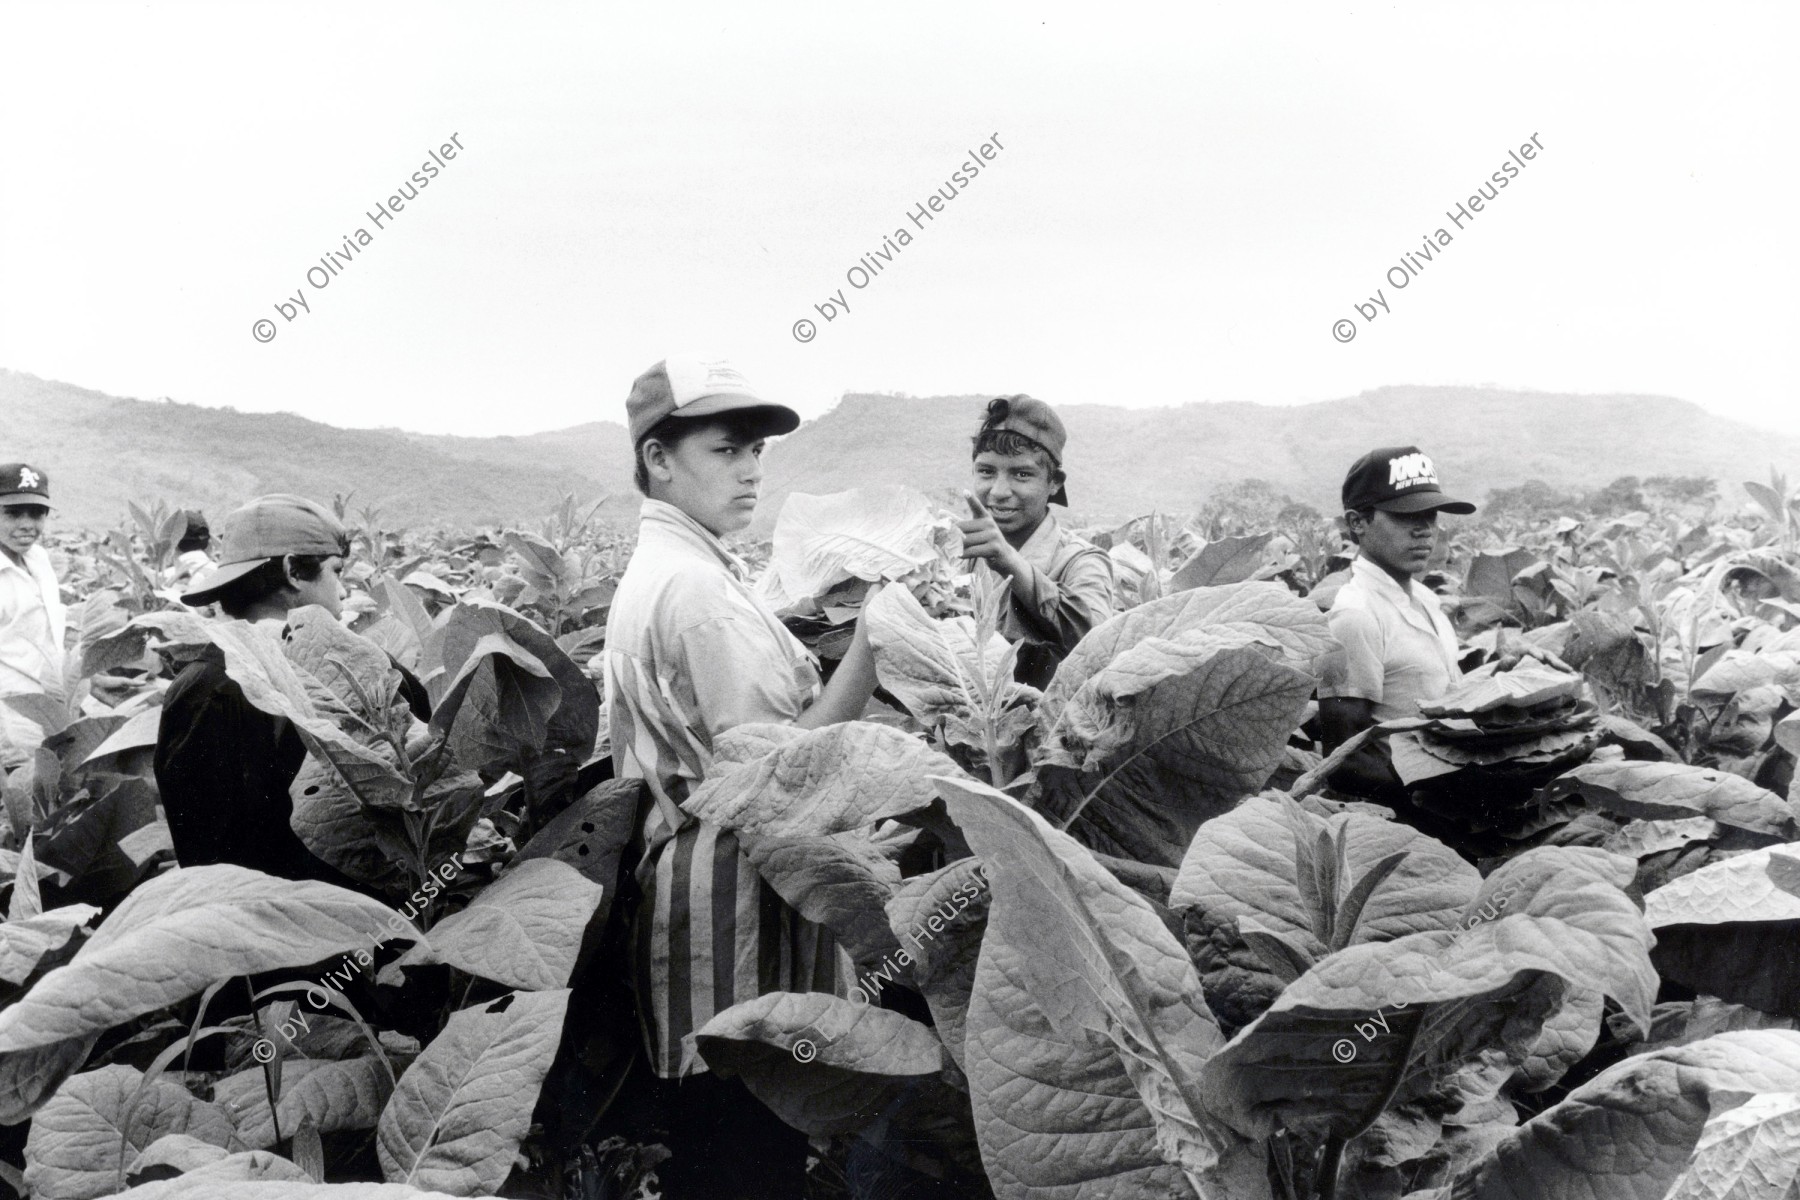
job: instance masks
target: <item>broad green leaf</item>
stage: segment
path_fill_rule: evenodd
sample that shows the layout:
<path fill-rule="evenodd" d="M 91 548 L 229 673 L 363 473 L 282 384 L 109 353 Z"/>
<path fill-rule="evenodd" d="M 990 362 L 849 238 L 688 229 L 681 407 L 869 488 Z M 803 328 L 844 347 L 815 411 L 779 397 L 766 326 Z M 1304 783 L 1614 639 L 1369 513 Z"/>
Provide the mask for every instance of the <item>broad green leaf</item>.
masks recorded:
<path fill-rule="evenodd" d="M 386 1069 L 378 1060 L 366 1057 L 332 1061 L 289 1059 L 283 1061 L 281 1089 L 277 1106 L 282 1137 L 290 1139 L 303 1120 L 310 1120 L 321 1134 L 375 1128 L 393 1087 Z M 221 1107 L 235 1126 L 239 1139 L 250 1149 L 268 1149 L 277 1143 L 275 1123 L 271 1118 L 262 1066 L 257 1066 L 220 1080 L 214 1087 L 214 1103 Z"/>
<path fill-rule="evenodd" d="M 15 1124 L 30 1116 L 64 1081 L 82 1066 L 101 1033 L 95 1032 L 83 1036 L 9 1053 L 0 1053 L 0 1124 Z"/>
<path fill-rule="evenodd" d="M 156 746 L 162 709 L 159 705 L 135 714 L 113 729 L 103 741 L 78 761 L 80 766 L 88 766 L 114 755 Z"/>
<path fill-rule="evenodd" d="M 22 920 L 10 920 L 0 926 L 0 981 L 15 985 L 23 983 L 46 955 L 63 947 L 78 929 L 100 914 L 101 910 L 93 905 L 77 904 L 53 909 Z"/>
<path fill-rule="evenodd" d="M 1713 769 L 1675 763 L 1617 761 L 1585 764 L 1560 776 L 1548 789 L 1547 799 L 1576 794 L 1608 812 L 1627 819 L 1664 820 L 1703 816 L 1725 825 L 1787 840 L 1800 839 L 1800 826 L 1793 808 L 1783 799 L 1744 778 Z"/>
<path fill-rule="evenodd" d="M 458 1011 L 403 1075 L 379 1123 L 377 1151 L 384 1175 L 391 1182 L 448 1190 L 453 1195 L 494 1194 L 509 1173 L 559 1042 L 569 991 L 513 992 L 485 1005 Z"/>
<path fill-rule="evenodd" d="M 845 832 L 929 806 L 937 796 L 925 778 L 931 774 L 956 774 L 954 762 L 913 736 L 884 725 L 854 720 L 802 732 L 758 757 L 727 770 L 711 772 L 681 807 L 692 815 L 742 833 L 786 837 L 817 836 Z"/>
<path fill-rule="evenodd" d="M 598 915 L 603 923 L 616 893 L 619 877 L 619 864 L 633 832 L 645 789 L 641 780 L 627 779 L 606 781 L 589 790 L 543 826 L 514 857 L 514 865 L 536 858 L 550 858 L 570 865 L 585 879 L 603 888 Z"/>
<path fill-rule="evenodd" d="M 874 653 L 878 680 L 919 721 L 929 727 L 970 711 L 978 699 L 976 679 L 999 677 L 1007 656 L 1007 642 L 996 633 L 978 650 L 976 624 L 968 616 L 933 621 L 906 587 L 886 587 L 866 604 L 863 617 Z"/>
<path fill-rule="evenodd" d="M 1302 717 L 1316 683 L 1311 675 L 1273 659 L 1264 648 L 1245 644 L 1242 632 L 1201 629 L 1170 639 L 1152 637 L 1135 644 L 1087 679 L 1059 710 L 1038 757 L 1039 766 L 1079 768 L 1079 789 L 1094 796 L 1081 810 L 1083 837 L 1101 851 L 1149 863 L 1176 866 L 1199 824 L 1260 789 L 1282 760 L 1287 739 Z M 1045 807 L 1066 821 L 1071 811 L 1059 800 Z"/>
<path fill-rule="evenodd" d="M 1216 918 L 1253 919 L 1274 932 L 1300 941 L 1315 962 L 1328 950 L 1315 932 L 1315 915 L 1301 890 L 1295 830 L 1278 800 L 1259 795 L 1201 826 L 1181 863 L 1168 903 L 1172 909 L 1197 908 Z M 1451 928 L 1481 884 L 1480 874 L 1452 850 L 1405 825 L 1356 812 L 1342 812 L 1328 818 L 1300 813 L 1309 840 L 1321 833 L 1343 836 L 1349 880 L 1340 884 L 1345 894 L 1378 863 L 1400 852 L 1406 858 L 1368 894 L 1348 944 L 1388 940 L 1411 933 Z"/>
<path fill-rule="evenodd" d="M 1216 1167 L 1228 1143 L 1201 1103 L 1199 1070 L 1221 1041 L 1190 961 L 1148 902 L 1114 878 L 1083 847 L 1007 796 L 973 782 L 938 778 L 951 813 L 983 861 L 992 897 L 963 1043 L 978 1136 L 996 1197 L 1012 1198 L 1171 1194 Z"/>
<path fill-rule="evenodd" d="M 1520 1089 L 1527 1092 L 1540 1091 L 1556 1083 L 1594 1048 L 1602 1028 L 1604 996 L 1594 989 L 1577 988 L 1568 992 L 1559 1006 L 1547 1019 L 1516 1076 Z"/>
<path fill-rule="evenodd" d="M 1273 656 L 1310 673 L 1336 646 L 1322 612 L 1310 601 L 1275 583 L 1254 582 L 1182 591 L 1119 613 L 1088 633 L 1062 663 L 1043 698 L 1046 724 L 1053 723 L 1069 700 L 1093 676 L 1132 647 L 1150 638 L 1174 639 L 1202 628 L 1236 633 L 1267 647 Z"/>
<path fill-rule="evenodd" d="M 858 965 L 878 964 L 901 949 L 888 923 L 885 906 L 900 881 L 899 869 L 860 831 L 821 837 L 784 838 L 767 835 L 739 834 L 739 846 L 765 881 L 807 920 L 827 927 Z"/>
<path fill-rule="evenodd" d="M 511 639 L 505 631 L 483 633 L 470 647 L 433 715 L 432 726 L 448 735 L 458 761 L 478 771 L 494 774 L 544 749 L 550 720 L 561 701 L 561 690 L 547 668 L 537 657 Z"/>
<path fill-rule="evenodd" d="M 154 783 L 146 778 L 124 778 L 102 794 L 91 794 L 62 806 L 34 836 L 36 859 L 71 876 L 73 881 L 61 890 L 61 898 L 107 904 L 132 888 L 142 873 L 141 865 L 120 849 L 121 840 L 156 821 L 158 797 Z"/>
<path fill-rule="evenodd" d="M 229 1157 L 231 1152 L 222 1146 L 184 1133 L 164 1134 L 149 1144 L 127 1167 L 128 1178 L 158 1167 L 172 1168 L 178 1173 L 184 1173 Z"/>
<path fill-rule="evenodd" d="M 793 1127 L 817 1138 L 852 1133 L 869 1124 L 898 1091 L 901 1079 L 938 1074 L 946 1064 L 942 1044 L 931 1029 L 898 1013 L 820 993 L 771 992 L 715 1014 L 696 1034 L 697 1050 L 709 1068 L 728 1076 L 739 1075 L 752 1093 Z"/>
<path fill-rule="evenodd" d="M 1647 956 L 1652 937 L 1637 908 L 1615 883 L 1621 860 L 1544 847 L 1503 865 L 1484 883 L 1458 931 L 1435 930 L 1347 948 L 1324 959 L 1281 993 L 1269 1009 L 1206 1064 L 1205 1076 L 1222 1114 L 1246 1135 L 1266 1136 L 1276 1122 L 1290 1128 L 1321 1127 L 1345 1136 L 1371 1123 L 1384 1107 L 1425 1099 L 1446 1087 L 1455 1072 L 1494 1052 L 1522 1064 L 1569 987 L 1589 988 L 1613 997 L 1640 1028 L 1647 1028 L 1657 982 Z"/>
<path fill-rule="evenodd" d="M 1247 581 L 1258 575 L 1268 558 L 1268 545 L 1275 535 L 1271 532 L 1223 538 L 1207 544 L 1175 572 L 1168 585 L 1170 593 L 1198 587 L 1222 586 Z"/>
<path fill-rule="evenodd" d="M 968 857 L 932 873 L 903 881 L 886 907 L 891 929 L 913 961 L 905 965 L 912 981 L 928 1003 L 939 1035 L 960 1069 L 966 1066 L 964 1045 L 966 1021 L 987 919 L 989 892 L 980 860 Z M 888 983 L 865 974 L 858 984 L 875 999 Z"/>
<path fill-rule="evenodd" d="M 1776 860 L 1800 861 L 1800 842 L 1751 851 L 1710 864 L 1666 884 L 1645 896 L 1646 915 L 1658 938 L 1652 961 L 1665 978 L 1720 998 L 1791 1017 L 1800 1017 L 1800 961 L 1792 951 L 1800 932 L 1800 897 L 1779 886 L 1769 871 Z"/>
<path fill-rule="evenodd" d="M 1696 1000 L 1659 1003 L 1653 1010 L 1651 1031 L 1639 1049 L 1650 1050 L 1700 1041 L 1720 1033 L 1747 1030 L 1800 1028 L 1800 1019 L 1779 1016 L 1709 996 L 1699 996 Z M 1629 1038 L 1629 1031 L 1615 1028 L 1615 1033 Z"/>
<path fill-rule="evenodd" d="M 545 632 L 519 613 L 493 602 L 465 600 L 449 613 L 441 630 L 441 660 L 446 670 L 446 684 L 451 687 L 482 639 L 499 634 L 509 646 L 508 661 L 517 663 L 520 651 L 542 667 L 556 685 L 558 696 L 548 710 L 540 753 L 570 756 L 577 765 L 591 757 L 598 732 L 599 694 L 595 680 L 587 675 Z M 524 669 L 511 680 L 513 685 L 536 690 L 534 673 Z M 449 698 L 434 690 L 441 710 Z M 464 760 L 471 769 L 480 769 L 473 761 Z"/>
<path fill-rule="evenodd" d="M 1729 1032 L 1700 1042 L 1635 1056 L 1606 1070 L 1506 1138 L 1491 1155 L 1459 1180 L 1454 1193 L 1459 1200 L 1591 1200 L 1595 1197 L 1665 1197 L 1684 1173 L 1709 1123 L 1755 1094 L 1800 1091 L 1800 1034 L 1784 1031 Z M 1709 1166 L 1723 1166 L 1725 1159 L 1709 1157 Z"/>
<path fill-rule="evenodd" d="M 224 654 L 227 674 L 240 688 L 247 700 L 255 709 L 290 720 L 310 752 L 331 765 L 363 803 L 378 807 L 404 808 L 411 804 L 413 787 L 407 776 L 396 765 L 392 748 L 362 743 L 343 731 L 319 711 L 319 703 L 340 704 L 327 686 L 306 674 L 286 657 L 281 640 L 267 631 L 239 620 L 209 625 L 209 636 Z"/>
<path fill-rule="evenodd" d="M 82 1200 L 114 1194 L 121 1166 L 120 1149 L 123 1137 L 125 1165 L 158 1138 L 171 1133 L 185 1133 L 236 1150 L 235 1129 L 219 1107 L 199 1100 L 173 1079 L 166 1076 L 153 1080 L 127 1115 L 127 1107 L 144 1077 L 136 1068 L 117 1064 L 68 1079 L 36 1114 L 25 1145 L 25 1179 L 36 1200 Z"/>
<path fill-rule="evenodd" d="M 1664 1200 L 1786 1200 L 1800 1193 L 1800 1089 L 1753 1096 L 1739 1106 L 1715 1114 L 1704 1126 L 1689 1162 Z"/>
<path fill-rule="evenodd" d="M 367 806 L 331 764 L 309 754 L 290 786 L 292 810 L 288 824 L 313 855 L 352 878 L 377 887 L 394 887 L 410 877 L 406 866 L 411 854 L 405 815 L 398 810 Z"/>
<path fill-rule="evenodd" d="M 442 919 L 432 927 L 429 944 L 418 945 L 400 960 L 402 966 L 425 962 L 445 962 L 465 972 L 523 991 L 543 992 L 566 988 L 588 923 L 601 900 L 603 890 L 566 863 L 551 858 L 536 858 L 518 863 L 485 889 L 465 908 Z"/>
<path fill-rule="evenodd" d="M 940 547 L 931 504 L 921 492 L 901 485 L 879 485 L 825 495 L 790 493 L 784 500 L 774 527 L 769 565 L 755 588 L 775 611 L 822 595 L 848 579 L 897 580 L 950 550 Z"/>
<path fill-rule="evenodd" d="M 415 938 L 420 936 L 394 913 L 371 898 L 321 882 L 279 879 L 240 867 L 224 864 L 171 870 L 139 886 L 102 923 L 69 963 L 47 973 L 26 995 L 0 1013 L 0 1055 L 84 1037 L 193 996 L 218 979 L 310 964 L 396 936 Z"/>

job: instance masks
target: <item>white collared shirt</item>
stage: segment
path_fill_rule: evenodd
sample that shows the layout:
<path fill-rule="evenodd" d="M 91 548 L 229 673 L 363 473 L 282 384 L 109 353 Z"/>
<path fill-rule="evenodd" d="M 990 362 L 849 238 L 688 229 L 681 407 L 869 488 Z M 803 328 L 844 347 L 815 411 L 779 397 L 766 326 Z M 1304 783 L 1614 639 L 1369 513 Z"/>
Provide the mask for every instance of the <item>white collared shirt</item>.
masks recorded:
<path fill-rule="evenodd" d="M 66 619 L 65 607 L 60 599 L 56 577 L 48 552 L 41 544 L 34 544 L 25 551 L 23 566 L 0 551 L 0 696 L 43 691 L 45 677 L 60 680 Z"/>
<path fill-rule="evenodd" d="M 1344 652 L 1327 660 L 1319 692 L 1320 698 L 1353 698 L 1373 701 L 1376 720 L 1417 716 L 1419 703 L 1439 699 L 1461 679 L 1457 638 L 1434 593 L 1414 580 L 1405 589 L 1382 568 L 1360 557 L 1351 564 L 1351 577 L 1339 592 L 1328 614 L 1329 628 Z"/>

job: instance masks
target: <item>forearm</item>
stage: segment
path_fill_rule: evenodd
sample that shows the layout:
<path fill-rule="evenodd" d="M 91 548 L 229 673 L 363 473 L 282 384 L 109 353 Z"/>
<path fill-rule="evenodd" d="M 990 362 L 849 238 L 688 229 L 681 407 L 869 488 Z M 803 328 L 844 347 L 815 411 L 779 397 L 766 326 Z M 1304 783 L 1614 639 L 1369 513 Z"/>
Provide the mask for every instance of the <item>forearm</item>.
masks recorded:
<path fill-rule="evenodd" d="M 801 729 L 813 729 L 859 718 L 867 704 L 877 682 L 873 651 L 865 623 L 859 621 L 855 634 L 840 663 L 817 700 L 795 722 Z"/>

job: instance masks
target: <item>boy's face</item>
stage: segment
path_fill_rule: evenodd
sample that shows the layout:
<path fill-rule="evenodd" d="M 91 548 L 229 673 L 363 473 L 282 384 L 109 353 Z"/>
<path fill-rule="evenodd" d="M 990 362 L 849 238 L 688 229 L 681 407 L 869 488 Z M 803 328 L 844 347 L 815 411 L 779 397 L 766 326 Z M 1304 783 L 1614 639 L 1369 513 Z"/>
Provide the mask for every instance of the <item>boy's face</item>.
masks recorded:
<path fill-rule="evenodd" d="M 324 559 L 318 577 L 312 580 L 297 579 L 290 574 L 290 585 L 298 595 L 292 607 L 316 605 L 326 608 L 333 617 L 340 617 L 347 590 L 340 575 L 346 563 L 345 557 L 334 555 Z"/>
<path fill-rule="evenodd" d="M 1049 499 L 1054 490 L 1052 473 L 1045 455 L 1038 451 L 1007 455 L 983 450 L 973 460 L 973 492 L 990 513 L 1001 532 L 1009 536 L 1034 531 L 1048 513 Z"/>
<path fill-rule="evenodd" d="M 47 506 L 30 504 L 14 504 L 0 507 L 0 546 L 15 557 L 20 557 L 41 539 L 48 513 Z"/>
<path fill-rule="evenodd" d="M 762 472 L 761 459 L 767 439 L 748 430 L 717 423 L 683 439 L 676 447 L 647 455 L 657 497 L 674 505 L 719 537 L 746 528 L 753 519 Z"/>
<path fill-rule="evenodd" d="M 1416 577 L 1425 571 L 1435 544 L 1438 516 L 1436 510 L 1407 515 L 1377 509 L 1369 522 L 1362 523 L 1359 513 L 1347 513 L 1347 519 L 1356 521 L 1360 528 L 1360 554 L 1392 575 Z"/>

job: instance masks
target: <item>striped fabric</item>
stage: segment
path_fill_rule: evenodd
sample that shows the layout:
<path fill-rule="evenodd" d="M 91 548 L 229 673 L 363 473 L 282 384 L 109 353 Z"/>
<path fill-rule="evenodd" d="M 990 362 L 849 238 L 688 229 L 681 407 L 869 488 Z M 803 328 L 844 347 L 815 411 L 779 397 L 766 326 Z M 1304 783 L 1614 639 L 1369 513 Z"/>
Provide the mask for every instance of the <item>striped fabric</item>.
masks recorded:
<path fill-rule="evenodd" d="M 847 996 L 854 967 L 826 929 L 803 919 L 761 880 L 731 832 L 682 814 L 678 806 L 706 773 L 715 736 L 747 722 L 792 723 L 820 692 L 820 676 L 806 649 L 751 595 L 744 566 L 716 537 L 671 504 L 644 501 L 638 543 L 609 611 L 603 671 L 616 775 L 645 779 L 654 802 L 641 831 L 646 849 L 637 877 L 644 894 L 636 930 L 636 981 L 647 1049 L 659 1077 L 670 1078 L 700 1068 L 691 1061 L 690 1035 L 717 1012 L 770 991 L 818 991 Z"/>

